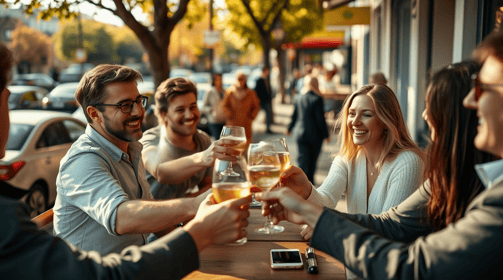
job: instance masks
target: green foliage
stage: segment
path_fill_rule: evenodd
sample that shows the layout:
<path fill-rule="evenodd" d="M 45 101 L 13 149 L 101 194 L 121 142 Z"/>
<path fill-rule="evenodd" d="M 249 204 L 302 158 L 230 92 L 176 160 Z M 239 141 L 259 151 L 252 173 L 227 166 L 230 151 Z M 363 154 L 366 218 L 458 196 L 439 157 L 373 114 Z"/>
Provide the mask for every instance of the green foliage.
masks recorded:
<path fill-rule="evenodd" d="M 284 42 L 297 42 L 307 35 L 322 28 L 322 17 L 319 13 L 316 0 L 290 0 L 286 9 L 282 9 L 280 20 L 282 24 L 285 34 Z M 262 45 L 262 41 L 260 35 L 256 26 L 241 0 L 226 0 L 227 7 L 229 12 L 222 23 L 222 27 L 245 38 L 244 44 L 236 47 L 246 48 L 250 43 L 261 49 Z M 273 22 L 274 15 L 277 11 L 280 5 L 271 11 L 271 7 L 277 2 L 275 1 L 247 0 L 253 13 L 258 22 L 262 24 L 263 29 L 267 30 L 271 29 L 271 25 Z M 281 3 L 283 3 L 288 0 L 282 0 Z"/>
<path fill-rule="evenodd" d="M 120 64 L 124 64 L 127 58 L 132 58 L 137 62 L 141 62 L 144 50 L 141 44 L 137 38 L 134 34 L 129 28 L 125 27 L 115 27 L 109 26 L 109 30 L 114 38 L 114 41 L 117 47 L 117 54 Z"/>
<path fill-rule="evenodd" d="M 82 47 L 86 50 L 88 59 L 86 61 L 97 64 L 100 63 L 113 63 L 119 60 L 116 53 L 117 47 L 113 38 L 107 30 L 107 25 L 102 23 L 86 20 L 82 20 Z M 75 54 L 76 50 L 79 46 L 79 40 L 78 21 L 75 20 L 63 22 L 59 31 L 53 35 L 53 39 L 56 55 L 60 60 L 72 62 L 75 61 Z"/>

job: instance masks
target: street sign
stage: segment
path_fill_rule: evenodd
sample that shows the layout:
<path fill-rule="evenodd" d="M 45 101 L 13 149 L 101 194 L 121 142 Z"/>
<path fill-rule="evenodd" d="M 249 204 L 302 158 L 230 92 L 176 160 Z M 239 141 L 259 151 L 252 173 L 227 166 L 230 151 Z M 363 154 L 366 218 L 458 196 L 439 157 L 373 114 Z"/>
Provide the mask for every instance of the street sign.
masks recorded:
<path fill-rule="evenodd" d="M 203 42 L 205 46 L 209 48 L 213 47 L 220 42 L 220 32 L 216 30 L 206 30 L 205 32 L 204 30 L 204 35 Z"/>
<path fill-rule="evenodd" d="M 344 6 L 333 10 L 326 11 L 324 14 L 324 26 L 343 25 L 370 25 L 370 7 L 352 7 Z"/>

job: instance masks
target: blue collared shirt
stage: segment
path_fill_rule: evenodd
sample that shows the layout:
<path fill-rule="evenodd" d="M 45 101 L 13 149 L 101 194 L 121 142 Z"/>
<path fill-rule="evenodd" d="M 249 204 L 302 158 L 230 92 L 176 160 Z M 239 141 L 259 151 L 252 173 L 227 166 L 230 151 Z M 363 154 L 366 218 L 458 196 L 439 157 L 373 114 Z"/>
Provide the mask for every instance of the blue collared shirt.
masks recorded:
<path fill-rule="evenodd" d="M 496 184 L 503 180 L 503 159 L 494 161 L 487 163 L 475 165 L 476 172 L 478 173 L 479 177 L 486 188 L 490 188 Z"/>
<path fill-rule="evenodd" d="M 113 252 L 118 253 L 130 245 L 145 245 L 146 235 L 136 234 L 116 235 L 115 224 L 118 206 L 124 201 L 138 199 L 153 199 L 145 174 L 145 170 L 141 157 L 142 145 L 138 142 L 129 143 L 128 147 L 131 157 L 101 135 L 88 124 L 85 133 L 74 143 L 60 163 L 60 169 L 57 178 L 57 195 L 54 208 L 54 234 L 65 239 L 74 245 L 86 251 L 97 251 L 103 255 Z"/>

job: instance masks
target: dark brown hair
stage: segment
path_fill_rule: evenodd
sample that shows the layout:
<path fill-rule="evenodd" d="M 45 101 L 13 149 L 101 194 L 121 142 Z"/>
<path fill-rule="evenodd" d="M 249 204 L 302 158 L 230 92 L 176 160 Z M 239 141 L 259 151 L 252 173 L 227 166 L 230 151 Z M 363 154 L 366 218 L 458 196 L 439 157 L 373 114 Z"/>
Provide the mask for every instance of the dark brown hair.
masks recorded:
<path fill-rule="evenodd" d="M 79 84 L 75 94 L 77 100 L 83 109 L 85 117 L 90 124 L 92 120 L 88 114 L 86 108 L 89 106 L 97 105 L 103 102 L 107 97 L 104 90 L 106 85 L 116 82 L 126 82 L 142 80 L 142 75 L 132 68 L 120 65 L 101 64 L 95 67 L 84 75 Z M 105 108 L 98 107 L 101 112 Z"/>
<path fill-rule="evenodd" d="M 0 42 L 0 93 L 6 87 L 8 83 L 10 78 L 10 74 L 13 64 L 13 58 L 12 53 L 7 47 L 7 46 Z"/>
<path fill-rule="evenodd" d="M 191 80 L 184 78 L 179 77 L 166 80 L 159 85 L 155 93 L 156 111 L 159 116 L 159 112 L 167 112 L 170 103 L 176 96 L 184 95 L 189 93 L 193 93 L 197 97 L 197 89 L 195 84 Z"/>
<path fill-rule="evenodd" d="M 501 30 L 493 32 L 486 37 L 476 48 L 472 56 L 474 60 L 481 64 L 490 56 L 493 56 L 503 63 L 503 27 Z"/>
<path fill-rule="evenodd" d="M 427 109 L 426 114 L 432 128 L 435 132 L 435 136 L 428 148 L 429 156 L 425 171 L 425 179 L 429 181 L 431 188 L 431 194 L 428 206 L 428 213 L 429 221 L 435 229 L 439 230 L 463 217 L 467 207 L 474 197 L 484 189 L 474 169 L 475 164 L 491 161 L 494 157 L 486 153 L 477 150 L 474 146 L 474 139 L 477 133 L 476 129 L 478 122 L 476 111 L 467 109 L 462 104 L 464 98 L 471 89 L 471 74 L 478 72 L 478 65 L 472 62 L 465 62 L 448 66 L 436 72 L 432 78 L 427 90 L 426 99 Z"/>

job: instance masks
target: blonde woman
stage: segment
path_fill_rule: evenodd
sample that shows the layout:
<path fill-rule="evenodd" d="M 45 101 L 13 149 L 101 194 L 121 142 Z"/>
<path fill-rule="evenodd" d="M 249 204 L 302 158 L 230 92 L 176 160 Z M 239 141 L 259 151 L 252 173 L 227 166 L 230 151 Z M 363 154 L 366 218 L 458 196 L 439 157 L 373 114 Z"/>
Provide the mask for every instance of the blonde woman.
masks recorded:
<path fill-rule="evenodd" d="M 328 175 L 321 186 L 316 189 L 308 181 L 301 169 L 294 167 L 286 171 L 282 176 L 285 185 L 293 189 L 305 199 L 333 209 L 345 192 L 348 213 L 359 213 L 378 214 L 398 204 L 415 191 L 422 182 L 422 176 L 424 165 L 424 154 L 413 141 L 408 133 L 396 96 L 391 89 L 384 85 L 376 84 L 365 86 L 350 95 L 344 104 L 341 115 L 337 121 L 340 126 L 339 138 L 341 142 L 340 150 L 333 162 Z M 310 236 L 310 231 L 307 229 L 302 232 L 307 240 Z"/>

